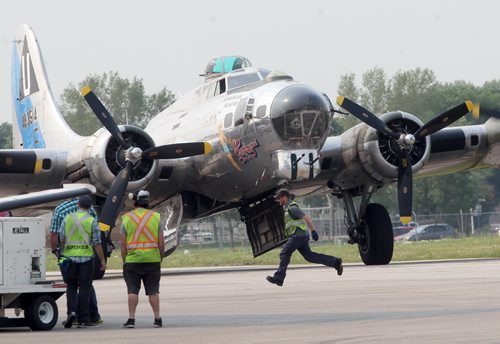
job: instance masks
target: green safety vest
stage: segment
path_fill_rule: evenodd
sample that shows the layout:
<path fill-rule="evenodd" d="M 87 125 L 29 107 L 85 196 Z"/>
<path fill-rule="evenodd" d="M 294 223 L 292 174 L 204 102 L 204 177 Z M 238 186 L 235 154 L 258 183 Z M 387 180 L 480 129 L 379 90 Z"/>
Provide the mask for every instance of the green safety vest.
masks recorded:
<path fill-rule="evenodd" d="M 88 212 L 78 210 L 77 212 L 68 214 L 66 217 L 65 236 L 64 255 L 70 257 L 92 257 L 94 253 L 91 241 L 92 226 L 94 219 Z"/>
<path fill-rule="evenodd" d="M 285 223 L 285 236 L 289 236 L 294 233 L 297 228 L 304 231 L 307 231 L 307 225 L 304 219 L 294 219 L 290 216 L 289 211 L 288 211 L 291 206 L 295 206 L 299 207 L 298 203 L 292 201 L 286 206 L 285 211 L 284 219 Z"/>
<path fill-rule="evenodd" d="M 160 214 L 154 211 L 142 208 L 138 208 L 122 216 L 122 223 L 125 229 L 126 235 L 126 242 L 127 254 L 125 260 L 126 263 L 136 263 L 161 262 L 158 240 L 158 230 L 160 223 Z"/>

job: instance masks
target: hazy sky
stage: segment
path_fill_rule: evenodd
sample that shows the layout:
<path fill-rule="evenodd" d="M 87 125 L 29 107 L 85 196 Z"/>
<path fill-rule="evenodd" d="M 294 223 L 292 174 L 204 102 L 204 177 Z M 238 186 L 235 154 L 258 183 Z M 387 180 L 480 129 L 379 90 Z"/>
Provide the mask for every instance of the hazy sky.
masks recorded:
<path fill-rule="evenodd" d="M 202 73 L 208 61 L 215 56 L 235 54 L 246 56 L 255 66 L 286 71 L 296 79 L 325 92 L 333 99 L 337 96 L 337 87 L 341 75 L 353 72 L 360 78 L 363 72 L 375 66 L 381 66 L 391 78 L 395 71 L 423 67 L 433 69 L 439 81 L 467 80 L 481 86 L 484 81 L 500 78 L 500 2 L 481 0 L 425 0 L 309 1 L 269 0 L 233 1 L 167 1 L 93 0 L 81 1 L 55 0 L 51 1 L 25 0 L 1 2 L 0 15 L 0 122 L 11 121 L 10 77 L 12 40 L 20 22 L 25 22 L 32 26 L 39 40 L 53 92 L 57 98 L 69 83 L 77 84 L 91 73 L 101 73 L 116 69 L 122 77 L 141 76 L 148 93 L 157 92 L 164 86 L 178 94 L 185 93 L 203 81 L 197 74 Z"/>

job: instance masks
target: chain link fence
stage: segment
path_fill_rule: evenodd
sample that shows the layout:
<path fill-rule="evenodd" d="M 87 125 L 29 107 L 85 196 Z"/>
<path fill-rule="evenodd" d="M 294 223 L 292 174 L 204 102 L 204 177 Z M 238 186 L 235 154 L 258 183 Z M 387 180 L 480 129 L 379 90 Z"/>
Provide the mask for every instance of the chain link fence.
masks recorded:
<path fill-rule="evenodd" d="M 215 216 L 210 218 L 190 223 L 181 227 L 181 234 L 180 241 L 181 247 L 190 245 L 220 247 L 249 247 L 245 224 L 237 220 L 229 220 Z M 435 224 L 448 224 L 454 228 L 458 238 L 479 235 L 500 235 L 500 212 L 467 212 L 459 211 L 455 213 L 437 214 L 414 214 L 413 219 L 418 225 Z M 319 208 L 302 208 L 312 219 L 319 236 L 319 241 L 341 244 L 346 243 L 348 238 L 345 223 L 343 208 L 317 207 Z M 399 221 L 399 216 L 391 216 L 392 221 Z"/>

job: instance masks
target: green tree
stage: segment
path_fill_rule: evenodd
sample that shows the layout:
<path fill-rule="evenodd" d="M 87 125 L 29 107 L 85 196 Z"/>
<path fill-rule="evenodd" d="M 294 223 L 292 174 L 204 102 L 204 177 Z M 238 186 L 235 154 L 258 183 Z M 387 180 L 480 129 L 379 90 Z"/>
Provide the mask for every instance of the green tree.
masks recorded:
<path fill-rule="evenodd" d="M 3 122 L 0 126 L 0 149 L 9 149 L 13 148 L 12 126 L 12 124 L 7 122 Z"/>
<path fill-rule="evenodd" d="M 386 75 L 383 69 L 379 67 L 375 67 L 362 75 L 362 87 L 357 87 L 355 83 L 355 74 L 353 73 L 342 75 L 341 78 L 338 89 L 338 93 L 360 104 L 374 113 L 381 113 L 386 111 L 387 105 L 387 99 L 389 92 Z M 350 115 L 342 118 L 336 118 L 335 121 L 341 128 L 342 132 L 361 122 L 355 117 Z"/>
<path fill-rule="evenodd" d="M 369 70 L 363 74 L 362 83 L 363 87 L 360 93 L 361 93 L 360 100 L 364 107 L 377 114 L 380 114 L 387 111 L 387 98 L 389 89 L 387 83 L 387 78 L 383 69 L 379 67 L 374 67 L 373 69 Z"/>
<path fill-rule="evenodd" d="M 82 135 L 89 135 L 93 133 L 102 126 L 84 99 L 80 94 L 80 89 L 84 86 L 89 86 L 101 100 L 118 124 L 128 124 L 138 126 L 142 128 L 146 126 L 150 119 L 175 101 L 175 96 L 168 90 L 164 88 L 158 93 L 150 95 L 146 94 L 142 79 L 134 77 L 131 80 L 120 77 L 117 71 L 112 71 L 101 75 L 93 74 L 86 77 L 83 81 L 78 84 L 78 88 L 71 84 L 64 90 L 61 96 L 61 110 L 68 124 L 78 133 Z"/>
<path fill-rule="evenodd" d="M 417 69 L 406 71 L 399 71 L 390 79 L 389 84 L 387 98 L 387 106 L 390 111 L 400 110 L 414 114 L 422 119 L 433 116 L 433 110 L 429 108 L 429 98 L 435 90 L 437 83 L 434 74 L 431 70 L 427 69 L 415 68 Z"/>

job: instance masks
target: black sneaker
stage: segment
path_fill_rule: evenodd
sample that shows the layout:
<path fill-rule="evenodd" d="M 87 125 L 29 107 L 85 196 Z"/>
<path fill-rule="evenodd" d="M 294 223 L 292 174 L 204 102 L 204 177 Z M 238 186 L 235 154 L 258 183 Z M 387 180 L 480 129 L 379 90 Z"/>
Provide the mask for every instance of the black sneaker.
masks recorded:
<path fill-rule="evenodd" d="M 266 280 L 269 282 L 273 284 L 276 284 L 277 286 L 281 286 L 283 285 L 283 281 L 277 279 L 274 277 L 268 276 L 267 275 Z"/>
<path fill-rule="evenodd" d="M 71 312 L 68 316 L 68 317 L 65 322 L 64 325 L 65 328 L 71 328 L 73 324 L 74 320 L 75 322 L 77 317 L 75 312 Z"/>
<path fill-rule="evenodd" d="M 154 321 L 154 327 L 157 328 L 161 328 L 162 326 L 162 319 L 160 316 L 159 318 L 155 318 Z"/>
<path fill-rule="evenodd" d="M 337 271 L 338 276 L 341 276 L 343 273 L 343 269 L 342 258 L 338 258 L 337 264 L 336 264 L 335 268 Z"/>
<path fill-rule="evenodd" d="M 86 328 L 90 325 L 89 324 L 85 322 L 82 322 L 78 324 L 77 327 L 78 328 Z"/>
<path fill-rule="evenodd" d="M 128 318 L 128 319 L 122 326 L 125 328 L 134 328 L 135 326 L 135 319 Z"/>

